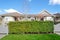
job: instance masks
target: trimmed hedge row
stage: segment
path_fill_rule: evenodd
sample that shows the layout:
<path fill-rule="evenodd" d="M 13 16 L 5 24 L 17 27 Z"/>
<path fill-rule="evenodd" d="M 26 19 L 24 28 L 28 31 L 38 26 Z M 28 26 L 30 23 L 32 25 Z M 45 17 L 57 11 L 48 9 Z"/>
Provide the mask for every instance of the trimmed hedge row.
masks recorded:
<path fill-rule="evenodd" d="M 8 24 L 9 28 L 9 33 L 18 33 L 31 32 L 53 32 L 53 22 L 49 21 L 27 21 L 23 22 L 11 22 Z"/>

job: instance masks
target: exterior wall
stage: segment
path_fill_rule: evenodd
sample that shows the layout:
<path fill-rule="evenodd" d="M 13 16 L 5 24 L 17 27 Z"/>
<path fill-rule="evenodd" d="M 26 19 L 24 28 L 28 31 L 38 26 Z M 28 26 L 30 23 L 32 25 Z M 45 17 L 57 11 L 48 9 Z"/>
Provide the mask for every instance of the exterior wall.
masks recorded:
<path fill-rule="evenodd" d="M 54 16 L 54 21 L 56 22 L 60 22 L 60 16 Z"/>
<path fill-rule="evenodd" d="M 23 18 L 19 21 L 32 21 L 36 19 L 33 17 L 28 18 L 27 16 L 27 18 Z"/>
<path fill-rule="evenodd" d="M 33 17 L 32 16 L 29 20 L 30 20 L 32 21 L 36 19 Z"/>
<path fill-rule="evenodd" d="M 11 21 L 15 21 L 14 17 L 8 16 L 7 16 L 3 18 L 2 23 L 7 23 Z M 18 17 L 19 21 L 34 21 L 35 20 L 40 21 L 40 18 L 36 18 L 36 19 L 33 17 L 27 18 L 29 17 L 20 19 Z M 54 20 L 53 17 L 44 17 L 44 21 L 53 21 Z"/>
<path fill-rule="evenodd" d="M 40 18 L 36 18 L 37 21 L 40 21 Z"/>
<path fill-rule="evenodd" d="M 2 23 L 8 23 L 10 21 L 15 21 L 14 17 L 8 16 L 7 16 L 3 18 Z"/>
<path fill-rule="evenodd" d="M 44 17 L 44 21 L 54 21 L 54 18 L 52 17 Z"/>
<path fill-rule="evenodd" d="M 60 19 L 55 19 L 55 22 L 60 22 Z"/>

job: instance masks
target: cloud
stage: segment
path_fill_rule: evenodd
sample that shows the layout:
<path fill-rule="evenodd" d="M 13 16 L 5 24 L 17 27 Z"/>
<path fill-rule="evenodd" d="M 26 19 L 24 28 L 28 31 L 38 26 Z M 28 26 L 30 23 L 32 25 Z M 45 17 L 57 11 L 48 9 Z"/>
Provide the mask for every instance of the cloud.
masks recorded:
<path fill-rule="evenodd" d="M 49 4 L 52 5 L 57 5 L 55 4 L 60 5 L 60 0 L 49 0 Z"/>
<path fill-rule="evenodd" d="M 12 9 L 4 9 L 5 12 L 9 13 L 16 12 L 21 13 L 17 11 L 18 10 Z"/>

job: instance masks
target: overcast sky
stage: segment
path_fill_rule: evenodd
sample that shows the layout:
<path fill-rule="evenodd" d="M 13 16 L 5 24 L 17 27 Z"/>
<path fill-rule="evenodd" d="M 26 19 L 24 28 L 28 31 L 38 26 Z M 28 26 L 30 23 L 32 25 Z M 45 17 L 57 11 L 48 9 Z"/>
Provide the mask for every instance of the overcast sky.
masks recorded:
<path fill-rule="evenodd" d="M 2 14 L 8 12 L 20 12 L 24 13 L 26 9 L 27 11 L 28 9 L 28 13 L 31 14 L 37 14 L 43 10 L 47 10 L 51 13 L 53 14 L 57 12 L 60 12 L 60 0 L 0 0 L 0 14 Z M 27 5 L 24 4 L 25 2 L 26 4 Z"/>

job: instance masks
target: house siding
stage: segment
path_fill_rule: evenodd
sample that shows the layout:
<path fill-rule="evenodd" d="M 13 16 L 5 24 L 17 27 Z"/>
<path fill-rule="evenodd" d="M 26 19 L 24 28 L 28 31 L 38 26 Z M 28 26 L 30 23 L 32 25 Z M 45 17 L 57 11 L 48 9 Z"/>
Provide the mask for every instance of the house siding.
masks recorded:
<path fill-rule="evenodd" d="M 54 20 L 53 17 L 44 17 L 44 21 L 53 21 Z"/>
<path fill-rule="evenodd" d="M 14 17 L 8 16 L 7 16 L 3 18 L 2 23 L 7 23 L 11 21 L 15 21 Z"/>

